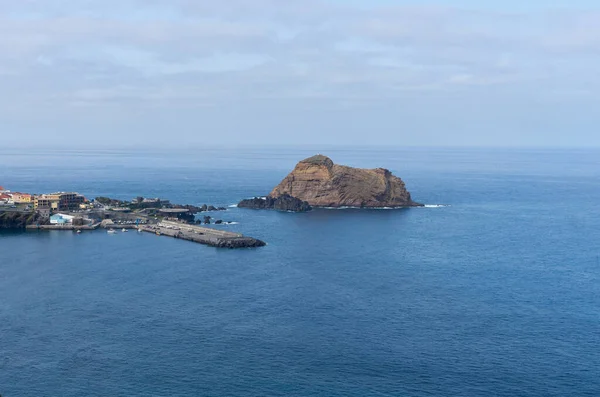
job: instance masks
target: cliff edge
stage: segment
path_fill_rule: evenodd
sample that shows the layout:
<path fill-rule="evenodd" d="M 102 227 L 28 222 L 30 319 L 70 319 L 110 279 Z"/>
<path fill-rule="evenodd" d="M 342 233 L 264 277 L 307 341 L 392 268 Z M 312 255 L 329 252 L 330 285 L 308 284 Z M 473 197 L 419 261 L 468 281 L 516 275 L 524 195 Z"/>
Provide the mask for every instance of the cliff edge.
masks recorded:
<path fill-rule="evenodd" d="M 362 169 L 336 164 L 328 157 L 320 154 L 303 160 L 298 163 L 293 171 L 288 175 L 274 188 L 268 197 L 276 198 L 284 196 L 290 196 L 306 202 L 315 207 L 359 207 L 364 208 L 387 207 L 413 207 L 422 205 L 413 201 L 402 180 L 392 174 L 389 170 L 381 168 L 371 169 Z"/>
<path fill-rule="evenodd" d="M 40 224 L 47 224 L 49 219 L 43 219 L 35 213 L 28 212 L 8 211 L 4 211 L 0 210 L 0 229 L 25 229 L 27 225 Z"/>

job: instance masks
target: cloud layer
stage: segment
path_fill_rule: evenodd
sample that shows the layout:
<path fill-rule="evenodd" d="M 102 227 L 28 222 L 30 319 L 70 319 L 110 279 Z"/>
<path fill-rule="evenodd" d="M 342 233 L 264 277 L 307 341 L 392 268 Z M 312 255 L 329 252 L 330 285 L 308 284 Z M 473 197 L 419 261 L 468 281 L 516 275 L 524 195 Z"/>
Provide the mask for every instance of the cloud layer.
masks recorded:
<path fill-rule="evenodd" d="M 70 139 L 85 128 L 112 139 L 136 140 L 142 137 L 159 143 L 165 128 L 174 128 L 193 143 L 228 135 L 243 141 L 248 132 L 265 141 L 296 144 L 300 135 L 330 143 L 343 139 L 360 144 L 365 136 L 411 144 L 568 144 L 561 128 L 584 130 L 598 121 L 590 104 L 598 100 L 598 69 L 600 57 L 600 11 L 542 10 L 525 13 L 442 7 L 379 6 L 359 7 L 319 0 L 297 2 L 273 0 L 229 0 L 225 2 L 182 0 L 59 1 L 23 0 L 18 2 L 0 1 L 0 113 L 6 124 L 2 135 L 24 131 L 44 141 L 48 136 Z M 585 144 L 590 135 L 582 131 L 575 143 Z M 569 117 L 578 119 L 570 125 Z"/>

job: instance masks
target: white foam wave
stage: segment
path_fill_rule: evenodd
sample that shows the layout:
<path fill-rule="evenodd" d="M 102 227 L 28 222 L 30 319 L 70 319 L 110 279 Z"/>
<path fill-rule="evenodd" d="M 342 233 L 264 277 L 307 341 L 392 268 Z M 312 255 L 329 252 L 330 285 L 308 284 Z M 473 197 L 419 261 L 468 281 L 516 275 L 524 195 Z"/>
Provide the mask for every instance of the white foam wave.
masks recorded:
<path fill-rule="evenodd" d="M 450 205 L 436 204 L 426 204 L 422 207 L 427 208 L 442 208 L 447 207 Z"/>
<path fill-rule="evenodd" d="M 233 205 L 229 205 L 228 208 L 236 208 L 239 206 L 236 204 L 231 204 Z"/>

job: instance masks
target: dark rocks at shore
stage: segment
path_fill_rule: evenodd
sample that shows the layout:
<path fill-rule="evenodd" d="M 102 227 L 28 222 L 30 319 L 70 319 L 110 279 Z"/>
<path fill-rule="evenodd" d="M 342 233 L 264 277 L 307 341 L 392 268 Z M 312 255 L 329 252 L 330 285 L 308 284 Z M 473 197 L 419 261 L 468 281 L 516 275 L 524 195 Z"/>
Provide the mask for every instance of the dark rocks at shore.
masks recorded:
<path fill-rule="evenodd" d="M 8 211 L 0 211 L 0 229 L 25 229 L 29 225 L 33 225 L 38 224 L 42 225 L 49 224 L 49 219 L 40 217 L 37 213 L 28 212 Z"/>
<path fill-rule="evenodd" d="M 172 206 L 172 208 L 175 208 L 188 209 L 188 211 L 192 214 L 194 214 L 200 212 L 200 207 L 195 206 L 191 205 L 185 205 L 181 206 Z"/>
<path fill-rule="evenodd" d="M 181 213 L 177 215 L 177 217 L 178 219 L 187 223 L 193 223 L 195 222 L 195 218 L 194 214 L 190 212 L 185 212 L 187 213 Z"/>
<path fill-rule="evenodd" d="M 283 194 L 276 198 L 269 196 L 262 198 L 257 197 L 250 199 L 243 200 L 238 204 L 238 208 L 263 209 L 270 209 L 282 211 L 301 212 L 311 211 L 312 207 L 307 202 L 291 196 L 287 194 Z"/>
<path fill-rule="evenodd" d="M 204 224 L 211 224 L 211 219 L 213 219 L 209 216 L 205 216 L 203 217 L 204 219 Z"/>
<path fill-rule="evenodd" d="M 184 207 L 190 209 L 190 212 L 198 213 L 203 212 L 224 211 L 228 209 L 224 207 L 218 207 L 211 205 L 210 205 L 205 204 L 200 207 L 198 207 L 188 206 Z"/>
<path fill-rule="evenodd" d="M 205 204 L 201 206 L 200 207 L 192 205 L 173 205 L 169 206 L 169 208 L 178 209 L 185 209 L 189 210 L 190 213 L 194 214 L 203 212 L 218 211 L 225 211 L 228 209 L 224 207 L 216 207 L 212 205 L 207 205 Z"/>
<path fill-rule="evenodd" d="M 232 249 L 243 248 L 253 248 L 262 247 L 266 246 L 266 243 L 260 240 L 254 238 L 248 237 L 240 237 L 238 238 L 232 238 L 220 239 L 216 242 L 211 244 L 215 247 L 222 248 L 228 248 Z"/>
<path fill-rule="evenodd" d="M 215 221 L 215 224 L 223 224 L 223 221 L 222 220 L 219 220 Z"/>

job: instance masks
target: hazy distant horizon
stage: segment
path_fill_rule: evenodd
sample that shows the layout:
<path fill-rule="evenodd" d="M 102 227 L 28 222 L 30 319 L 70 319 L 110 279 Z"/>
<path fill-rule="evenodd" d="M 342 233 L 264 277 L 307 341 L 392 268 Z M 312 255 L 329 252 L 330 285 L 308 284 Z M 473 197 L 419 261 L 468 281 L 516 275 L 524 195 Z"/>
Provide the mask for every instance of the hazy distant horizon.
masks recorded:
<path fill-rule="evenodd" d="M 388 0 L 308 0 L 300 3 L 271 0 L 231 0 L 226 2 L 173 0 L 112 0 L 97 2 L 32 0 L 0 3 L 0 142 L 2 146 L 66 145 L 119 147 L 145 145 L 156 147 L 199 146 L 208 144 L 279 145 L 370 145 L 478 147 L 600 147 L 600 116 L 595 105 L 600 102 L 600 81 L 597 76 L 600 55 L 600 4 L 590 0 L 518 1 L 430 0 L 426 1 Z"/>
<path fill-rule="evenodd" d="M 318 152 L 327 155 L 327 150 L 338 151 L 348 150 L 373 149 L 394 151 L 399 150 L 433 151 L 437 150 L 444 151 L 504 151 L 537 151 L 553 151 L 557 150 L 572 151 L 593 151 L 600 150 L 600 145 L 575 145 L 571 146 L 547 145 L 516 145 L 512 146 L 478 145 L 409 145 L 395 144 L 391 145 L 381 144 L 307 144 L 281 144 L 277 143 L 257 144 L 248 143 L 234 144 L 222 143 L 181 145 L 155 144 L 146 145 L 130 144 L 121 146 L 106 144 L 81 144 L 73 143 L 67 144 L 45 143 L 29 143 L 25 144 L 13 143 L 0 147 L 0 153 L 8 151 L 40 150 L 57 151 L 80 151 L 84 152 L 98 150 L 131 152 L 140 151 L 159 151 L 163 150 L 171 152 L 181 151 L 185 152 L 196 150 L 218 150 L 231 151 L 247 149 L 252 150 L 275 150 L 279 149 L 286 150 L 296 149 L 303 150 L 315 150 L 315 154 Z"/>

